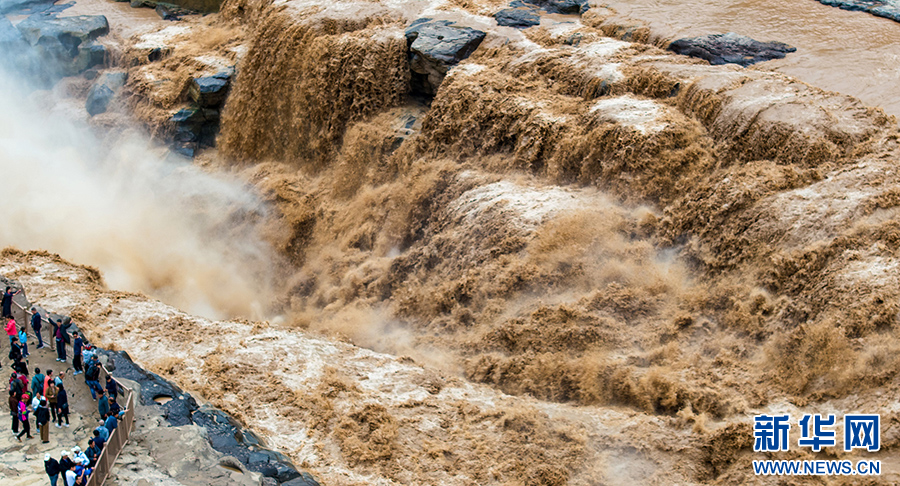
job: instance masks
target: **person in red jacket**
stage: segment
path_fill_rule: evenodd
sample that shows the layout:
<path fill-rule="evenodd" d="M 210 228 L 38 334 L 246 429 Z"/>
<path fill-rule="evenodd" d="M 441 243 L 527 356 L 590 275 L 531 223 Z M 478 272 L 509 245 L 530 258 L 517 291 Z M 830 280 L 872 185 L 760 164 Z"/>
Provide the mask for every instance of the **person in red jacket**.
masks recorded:
<path fill-rule="evenodd" d="M 10 318 L 7 323 L 5 328 L 11 344 L 13 342 L 13 338 L 18 338 L 18 332 L 16 323 L 14 319 Z"/>

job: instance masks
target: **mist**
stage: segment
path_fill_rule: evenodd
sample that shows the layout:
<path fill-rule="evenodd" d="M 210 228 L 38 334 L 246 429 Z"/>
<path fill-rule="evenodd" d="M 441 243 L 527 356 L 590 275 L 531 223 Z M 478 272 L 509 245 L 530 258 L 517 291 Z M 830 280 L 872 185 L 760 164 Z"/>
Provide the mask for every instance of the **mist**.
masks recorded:
<path fill-rule="evenodd" d="M 15 77 L 0 74 L 0 182 L 4 201 L 0 225 L 0 245 L 51 251 L 69 260 L 99 267 L 109 288 L 145 293 L 189 312 L 212 318 L 240 316 L 260 318 L 264 312 L 272 280 L 272 252 L 259 235 L 258 227 L 266 215 L 266 209 L 250 190 L 235 179 L 204 172 L 185 160 L 174 160 L 135 130 L 120 130 L 118 134 L 105 134 L 60 114 L 59 106 L 51 111 L 38 107 L 49 105 L 50 91 L 29 92 Z"/>

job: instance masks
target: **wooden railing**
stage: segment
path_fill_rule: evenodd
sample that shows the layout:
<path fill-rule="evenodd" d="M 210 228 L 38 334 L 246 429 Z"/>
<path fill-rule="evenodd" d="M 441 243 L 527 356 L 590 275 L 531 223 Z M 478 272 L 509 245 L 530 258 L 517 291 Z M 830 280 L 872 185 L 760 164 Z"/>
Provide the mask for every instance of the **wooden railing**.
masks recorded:
<path fill-rule="evenodd" d="M 124 448 L 132 431 L 134 420 L 134 393 L 132 389 L 125 386 L 116 380 L 119 389 L 122 390 L 121 394 L 124 399 L 120 403 L 124 403 L 125 416 L 119 420 L 117 428 L 111 433 L 96 463 L 86 486 L 102 486 L 108 477 L 114 464 Z M 32 329 L 30 324 L 32 315 L 29 304 L 24 306 L 14 300 L 13 317 L 17 320 L 17 324 L 25 326 L 26 330 Z M 101 372 L 97 382 L 105 384 L 105 378 L 110 375 L 106 367 L 101 366 Z M 55 337 L 51 336 L 49 341 L 45 342 L 52 350 Z M 41 319 L 49 325 L 49 320 L 43 315 Z"/>

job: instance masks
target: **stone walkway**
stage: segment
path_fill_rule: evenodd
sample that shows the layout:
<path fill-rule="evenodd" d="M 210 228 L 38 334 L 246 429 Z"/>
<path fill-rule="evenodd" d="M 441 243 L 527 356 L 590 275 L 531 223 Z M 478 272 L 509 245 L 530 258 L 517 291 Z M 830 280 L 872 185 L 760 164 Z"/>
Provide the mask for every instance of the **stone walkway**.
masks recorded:
<path fill-rule="evenodd" d="M 58 428 L 50 424 L 49 443 L 43 444 L 34 425 L 34 413 L 30 415 L 33 439 L 22 438 L 20 443 L 11 431 L 11 419 L 6 401 L 8 397 L 7 385 L 11 369 L 8 357 L 9 349 L 9 342 L 4 335 L 0 359 L 2 363 L 4 394 L 2 430 L 0 428 L 0 483 L 4 486 L 33 486 L 49 484 L 49 479 L 45 473 L 43 463 L 45 454 L 49 453 L 58 460 L 63 449 L 71 450 L 76 445 L 85 451 L 93 430 L 99 423 L 99 414 L 95 402 L 91 397 L 82 375 L 72 376 L 71 363 L 71 347 L 67 348 L 68 354 L 66 363 L 55 362 L 56 352 L 48 348 L 36 350 L 36 342 L 29 342 L 29 370 L 33 376 L 35 366 L 45 372 L 49 367 L 56 375 L 61 371 L 68 370 L 64 379 L 64 384 L 69 395 L 70 411 L 70 428 Z M 35 339 L 33 333 L 29 332 L 29 339 Z"/>

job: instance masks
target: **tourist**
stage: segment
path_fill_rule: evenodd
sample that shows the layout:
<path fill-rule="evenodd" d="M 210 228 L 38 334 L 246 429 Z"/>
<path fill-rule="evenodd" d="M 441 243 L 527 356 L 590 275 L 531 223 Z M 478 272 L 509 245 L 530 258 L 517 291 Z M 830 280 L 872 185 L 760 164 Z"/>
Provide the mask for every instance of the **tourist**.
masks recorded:
<path fill-rule="evenodd" d="M 11 415 L 12 419 L 12 432 L 17 435 L 19 431 L 19 422 L 18 407 L 19 399 L 15 391 L 11 390 L 10 389 L 8 402 Z"/>
<path fill-rule="evenodd" d="M 48 408 L 50 409 L 52 421 L 57 422 L 57 403 L 58 389 L 53 379 L 49 375 L 52 375 L 52 370 L 48 370 L 48 376 L 45 380 L 45 384 L 44 388 L 45 392 L 45 397 L 48 402 Z"/>
<path fill-rule="evenodd" d="M 65 427 L 69 427 L 69 409 L 67 393 L 63 384 L 60 383 L 56 385 L 58 389 L 57 396 L 57 428 L 63 427 L 62 420 L 64 417 L 66 422 Z"/>
<path fill-rule="evenodd" d="M 23 357 L 28 357 L 30 353 L 28 352 L 27 341 L 27 336 L 26 329 L 23 325 L 19 331 L 18 336 L 19 342 L 22 348 L 22 353 Z"/>
<path fill-rule="evenodd" d="M 14 338 L 17 338 L 17 327 L 16 323 L 14 319 L 10 317 L 6 325 L 6 332 L 8 336 L 11 343 L 12 343 Z"/>
<path fill-rule="evenodd" d="M 106 375 L 106 388 L 109 398 L 116 399 L 118 392 L 118 384 L 110 375 Z"/>
<path fill-rule="evenodd" d="M 99 437 L 104 443 L 109 440 L 110 431 L 106 428 L 104 424 L 107 417 L 105 414 L 100 421 L 100 425 L 94 429 L 94 433 L 95 437 Z"/>
<path fill-rule="evenodd" d="M 44 388 L 45 376 L 41 372 L 40 368 L 34 368 L 35 374 L 31 381 L 31 389 L 36 395 L 41 394 L 41 395 L 45 394 Z"/>
<path fill-rule="evenodd" d="M 54 384 L 58 387 L 62 386 L 64 378 L 65 378 L 65 372 L 60 372 L 58 376 L 54 379 Z"/>
<path fill-rule="evenodd" d="M 110 413 L 107 417 L 104 423 L 104 427 L 109 431 L 111 437 L 114 432 L 118 425 L 118 420 L 114 414 Z"/>
<path fill-rule="evenodd" d="M 23 428 L 17 436 L 17 440 L 21 441 L 21 438 L 24 434 L 29 439 L 33 438 L 30 433 L 30 427 L 28 402 L 30 398 L 29 393 L 22 394 L 21 400 L 18 405 L 19 419 L 23 426 Z"/>
<path fill-rule="evenodd" d="M 48 321 L 51 325 L 51 343 L 55 338 L 59 329 L 58 324 L 59 323 L 48 316 Z"/>
<path fill-rule="evenodd" d="M 65 473 L 66 486 L 75 486 L 76 484 L 77 475 L 75 471 L 76 465 L 74 461 L 69 468 Z"/>
<path fill-rule="evenodd" d="M 19 374 L 23 376 L 27 376 L 28 372 L 27 365 L 27 361 L 21 356 L 17 359 L 16 359 L 12 365 L 12 368 Z M 27 385 L 27 381 L 23 382 Z"/>
<path fill-rule="evenodd" d="M 10 336 L 10 351 L 8 355 L 9 359 L 14 363 L 18 361 L 22 358 L 22 351 L 21 347 L 18 342 L 18 336 Z"/>
<path fill-rule="evenodd" d="M 64 331 L 60 326 L 56 328 L 55 338 L 57 349 L 57 361 L 62 362 L 66 362 L 66 351 L 65 346 Z"/>
<path fill-rule="evenodd" d="M 17 294 L 21 292 L 21 290 L 11 291 L 11 287 L 7 286 L 2 298 L 2 317 L 7 317 L 12 318 L 11 307 L 12 307 L 13 297 Z"/>
<path fill-rule="evenodd" d="M 69 457 L 69 450 L 64 450 L 60 452 L 61 457 L 59 461 L 60 472 L 66 471 L 73 467 L 74 467 L 74 463 Z"/>
<path fill-rule="evenodd" d="M 107 439 L 101 436 L 100 428 L 104 430 L 106 428 L 101 426 L 93 431 L 93 439 L 92 439 L 94 443 L 101 451 L 105 444 Z"/>
<path fill-rule="evenodd" d="M 77 375 L 83 373 L 82 362 L 82 353 L 83 341 L 81 337 L 77 331 L 72 333 L 74 337 L 73 344 L 73 367 L 75 371 L 72 375 Z"/>
<path fill-rule="evenodd" d="M 87 457 L 82 451 L 80 447 L 76 445 L 72 450 L 72 458 L 76 465 L 89 461 Z"/>
<path fill-rule="evenodd" d="M 94 438 L 89 441 L 89 448 L 84 452 L 89 461 L 89 467 L 95 467 L 100 455 L 102 451 L 102 446 L 96 442 L 100 439 Z"/>
<path fill-rule="evenodd" d="M 116 399 L 111 399 L 109 403 L 109 413 L 117 417 L 122 410 Z"/>
<path fill-rule="evenodd" d="M 84 343 L 83 350 L 83 363 L 89 363 L 91 359 L 95 356 L 95 349 L 89 343 Z"/>
<path fill-rule="evenodd" d="M 44 458 L 45 471 L 49 477 L 51 486 L 56 486 L 58 480 L 60 469 L 60 463 L 56 459 L 52 458 L 51 454 L 47 453 Z"/>
<path fill-rule="evenodd" d="M 38 342 L 36 349 L 42 349 L 44 346 L 42 339 L 41 331 L 42 327 L 42 318 L 35 307 L 31 308 L 32 315 L 31 322 L 32 328 L 37 338 Z"/>
<path fill-rule="evenodd" d="M 89 388 L 93 399 L 96 401 L 98 392 L 103 390 L 99 383 L 100 371 L 100 364 L 96 355 L 93 355 L 87 367 L 87 371 L 85 373 L 85 381 Z"/>
<path fill-rule="evenodd" d="M 110 402 L 108 398 L 105 394 L 104 390 L 101 389 L 98 393 L 99 398 L 98 399 L 98 410 L 100 417 L 104 417 L 108 413 L 110 412 Z"/>
<path fill-rule="evenodd" d="M 47 400 L 42 398 L 40 401 L 39 405 L 35 410 L 35 415 L 36 425 L 40 432 L 42 443 L 49 443 L 49 423 L 51 419 L 51 414 L 49 409 Z"/>

